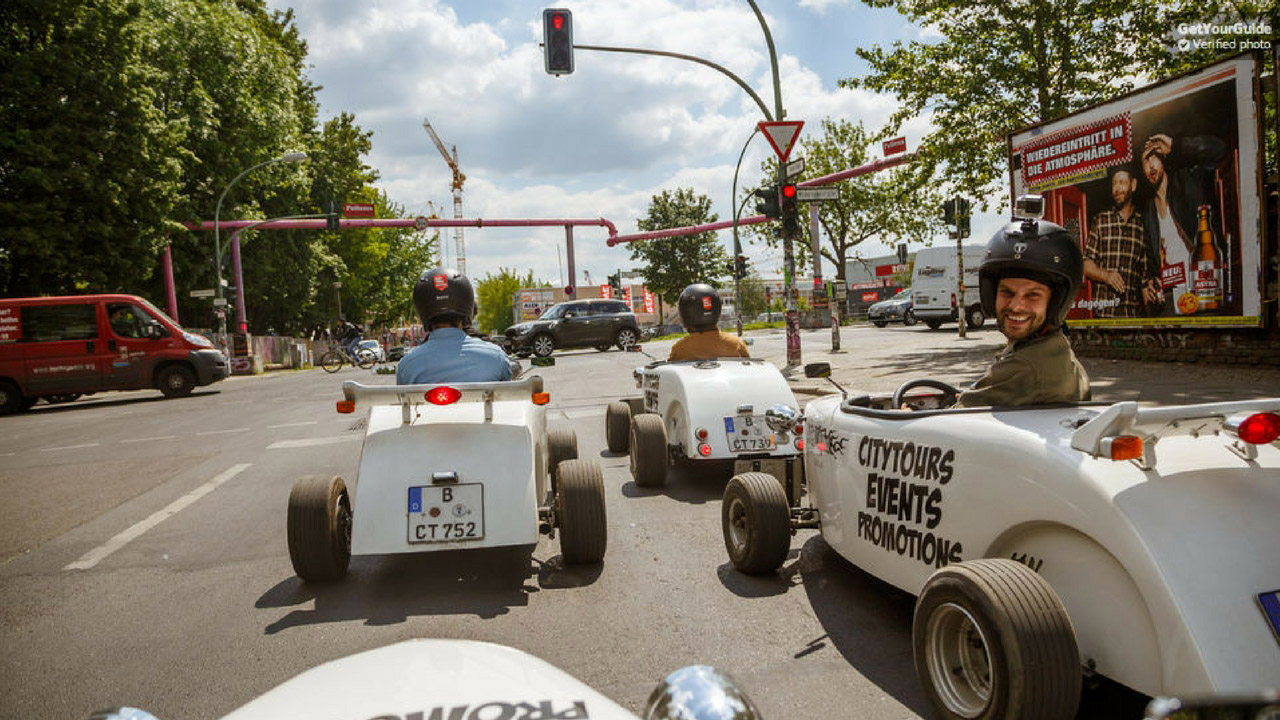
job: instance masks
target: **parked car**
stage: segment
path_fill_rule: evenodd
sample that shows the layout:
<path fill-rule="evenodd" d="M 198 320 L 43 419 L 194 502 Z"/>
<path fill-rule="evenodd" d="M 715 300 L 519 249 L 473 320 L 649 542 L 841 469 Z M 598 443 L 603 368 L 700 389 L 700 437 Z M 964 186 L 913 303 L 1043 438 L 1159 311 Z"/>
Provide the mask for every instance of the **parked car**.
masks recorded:
<path fill-rule="evenodd" d="M 110 390 L 158 389 L 167 397 L 184 397 L 196 387 L 218 382 L 229 375 L 228 359 L 204 337 L 184 330 L 145 299 L 130 295 L 86 295 L 0 299 L 0 415 L 26 410 L 43 397 L 54 403 L 72 401 L 84 394 Z"/>
<path fill-rule="evenodd" d="M 367 339 L 360 342 L 358 347 L 362 349 L 366 349 L 372 352 L 376 361 L 380 363 L 387 362 L 388 356 L 385 350 L 377 340 L 371 339 Z"/>
<path fill-rule="evenodd" d="M 514 325 L 506 330 L 505 337 L 507 351 L 524 357 L 531 353 L 540 357 L 548 356 L 556 349 L 591 347 L 603 352 L 614 346 L 624 350 L 640 341 L 641 334 L 636 317 L 625 302 L 617 300 L 578 300 L 559 303 L 546 310 L 538 319 Z"/>
<path fill-rule="evenodd" d="M 906 288 L 891 297 L 872 304 L 868 309 L 868 319 L 877 327 L 884 328 L 889 322 L 901 322 L 906 326 L 913 326 L 917 321 L 913 309 L 912 293 L 910 288 Z"/>

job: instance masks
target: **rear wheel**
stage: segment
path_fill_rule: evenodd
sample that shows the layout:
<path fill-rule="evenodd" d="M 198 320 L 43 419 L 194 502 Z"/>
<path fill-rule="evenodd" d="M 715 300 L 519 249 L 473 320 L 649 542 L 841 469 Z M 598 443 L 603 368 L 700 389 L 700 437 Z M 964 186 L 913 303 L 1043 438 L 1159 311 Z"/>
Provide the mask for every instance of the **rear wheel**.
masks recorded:
<path fill-rule="evenodd" d="M 761 574 L 775 571 L 785 560 L 790 544 L 790 515 L 786 495 L 780 482 L 768 473 L 750 472 L 734 476 L 727 485 L 722 504 L 722 528 L 726 549 L 733 564 L 739 571 L 750 574 Z"/>
<path fill-rule="evenodd" d="M 639 340 L 639 336 L 636 330 L 628 327 L 623 327 L 617 334 L 615 338 L 615 343 L 619 349 L 624 351 L 637 344 Z"/>
<path fill-rule="evenodd" d="M 587 564 L 600 562 L 605 554 L 607 543 L 607 526 L 602 471 L 598 463 L 588 460 L 572 459 L 564 462 L 560 470 L 560 486 L 556 495 L 556 506 L 560 531 L 561 551 L 565 564 Z"/>
<path fill-rule="evenodd" d="M 352 521 L 353 513 L 345 485 L 341 477 L 308 476 L 299 480 L 293 486 L 288 500 L 287 536 L 290 559 L 296 574 L 305 581 L 323 581 L 340 579 L 346 574 L 350 558 Z"/>
<path fill-rule="evenodd" d="M 941 327 L 942 323 L 941 321 L 931 320 L 924 321 L 930 330 L 937 330 Z"/>
<path fill-rule="evenodd" d="M 629 404 L 624 401 L 613 401 L 606 408 L 606 441 L 608 450 L 612 453 L 626 453 L 629 448 L 629 437 L 631 417 L 632 413 Z"/>
<path fill-rule="evenodd" d="M 60 404 L 72 402 L 80 398 L 82 394 L 78 393 L 64 393 L 44 396 L 44 399 L 51 404 Z"/>
<path fill-rule="evenodd" d="M 878 328 L 882 328 L 886 327 L 888 323 L 885 321 L 873 321 L 874 326 Z"/>
<path fill-rule="evenodd" d="M 358 367 L 362 369 L 370 369 L 377 361 L 377 355 L 371 350 L 366 348 L 358 351 L 356 355 Z"/>
<path fill-rule="evenodd" d="M 24 398 L 21 392 L 14 383 L 7 381 L 0 381 L 0 415 L 9 414 L 24 410 L 28 407 L 23 405 Z"/>
<path fill-rule="evenodd" d="M 912 310 L 909 309 L 904 312 L 903 322 L 905 326 L 911 326 L 916 325 L 917 319 Z"/>
<path fill-rule="evenodd" d="M 195 386 L 195 376 L 191 369 L 183 365 L 170 365 L 162 369 L 157 379 L 159 388 L 164 396 L 169 398 L 184 397 L 189 395 Z"/>
<path fill-rule="evenodd" d="M 635 482 L 638 486 L 648 488 L 661 487 L 665 484 L 667 465 L 667 444 L 664 424 L 661 416 L 655 413 L 640 413 L 631 417 L 630 434 L 630 469 Z"/>
<path fill-rule="evenodd" d="M 549 468 L 553 491 L 557 486 L 559 478 L 559 467 L 561 462 L 578 458 L 576 434 L 572 428 L 557 427 L 547 429 Z"/>
<path fill-rule="evenodd" d="M 603 352 L 607 352 L 613 345 L 607 344 L 598 344 L 593 347 L 598 351 Z"/>
<path fill-rule="evenodd" d="M 555 344 L 554 340 L 550 334 L 544 333 L 534 338 L 531 343 L 532 352 L 539 357 L 546 357 L 552 354 L 555 348 Z"/>
<path fill-rule="evenodd" d="M 973 306 L 966 312 L 966 320 L 967 324 L 970 329 L 976 329 L 982 327 L 985 321 L 985 316 L 980 306 Z"/>
<path fill-rule="evenodd" d="M 1066 720 L 1075 716 L 1080 696 L 1082 675 L 1077 645 L 1072 627 L 1060 600 L 1046 580 L 1025 565 L 1006 559 L 983 559 L 942 567 L 928 579 L 916 605 L 912 633 L 916 671 L 928 698 L 940 717 L 950 720 L 971 719 L 1042 718 L 1046 720 Z"/>
<path fill-rule="evenodd" d="M 333 373 L 337 372 L 342 367 L 344 360 L 342 355 L 339 351 L 333 350 L 329 350 L 322 355 L 320 361 L 320 365 L 326 372 Z"/>

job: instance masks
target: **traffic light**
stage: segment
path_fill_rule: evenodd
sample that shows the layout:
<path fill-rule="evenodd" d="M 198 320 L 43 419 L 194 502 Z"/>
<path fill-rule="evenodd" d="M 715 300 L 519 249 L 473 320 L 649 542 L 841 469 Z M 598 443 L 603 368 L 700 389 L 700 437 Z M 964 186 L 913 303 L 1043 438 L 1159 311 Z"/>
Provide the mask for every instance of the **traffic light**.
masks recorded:
<path fill-rule="evenodd" d="M 574 69 L 572 32 L 572 15 L 568 9 L 556 8 L 544 9 L 543 17 L 544 25 L 545 69 L 547 73 L 557 76 L 572 73 Z"/>
<path fill-rule="evenodd" d="M 798 210 L 797 197 L 797 189 L 795 183 L 787 183 L 780 186 L 779 199 L 784 235 L 793 237 L 799 235 L 801 229 Z"/>
<path fill-rule="evenodd" d="M 776 185 L 773 185 L 755 190 L 753 194 L 761 199 L 755 206 L 757 212 L 767 217 L 775 219 L 781 217 L 781 210 L 779 202 L 779 187 Z"/>
<path fill-rule="evenodd" d="M 747 277 L 747 259 L 745 255 L 739 254 L 735 256 L 734 269 L 734 277 L 738 279 L 742 279 Z"/>
<path fill-rule="evenodd" d="M 609 276 L 608 275 L 607 280 L 615 299 L 622 297 L 622 290 L 620 276 L 620 272 Z"/>
<path fill-rule="evenodd" d="M 957 232 L 957 237 L 962 239 L 970 236 L 970 201 L 964 198 L 957 198 L 958 205 L 956 218 Z"/>
<path fill-rule="evenodd" d="M 947 225 L 955 225 L 955 205 L 953 200 L 946 200 L 942 205 L 944 223 Z"/>

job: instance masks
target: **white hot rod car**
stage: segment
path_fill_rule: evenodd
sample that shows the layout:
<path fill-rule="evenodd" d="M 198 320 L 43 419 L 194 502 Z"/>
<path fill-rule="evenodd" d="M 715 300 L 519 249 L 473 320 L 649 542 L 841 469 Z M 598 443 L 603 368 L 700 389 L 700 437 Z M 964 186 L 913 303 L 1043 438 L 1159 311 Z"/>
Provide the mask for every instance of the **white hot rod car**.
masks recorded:
<path fill-rule="evenodd" d="M 611 402 L 606 411 L 606 443 L 611 452 L 629 452 L 632 476 L 639 487 L 663 487 L 669 464 L 734 461 L 735 471 L 765 470 L 784 481 L 787 497 L 798 497 L 802 478 L 799 461 L 803 428 L 798 421 L 784 428 L 772 429 L 766 422 L 766 413 L 781 410 L 789 417 L 799 418 L 798 404 L 785 378 L 773 363 L 760 359 L 738 357 L 691 361 L 658 361 L 634 370 L 635 383 L 643 396 Z"/>
<path fill-rule="evenodd" d="M 1280 398 L 1160 407 L 1098 402 L 1017 408 L 946 408 L 957 390 L 933 380 L 914 380 L 889 397 L 829 395 L 810 402 L 804 412 L 807 506 L 829 547 L 861 569 L 917 597 L 913 623 L 914 663 L 925 693 L 941 718 L 1071 718 L 1076 713 L 1083 678 L 1096 673 L 1150 696 L 1248 692 L 1280 687 L 1280 405 Z M 782 565 L 794 526 L 805 526 L 771 478 L 752 472 L 730 480 L 722 510 L 724 538 L 732 563 L 744 572 L 769 572 Z M 829 377 L 825 362 L 805 367 L 809 377 Z M 909 395 L 919 384 L 941 389 L 944 395 Z M 918 411 L 898 410 L 905 401 Z"/>
<path fill-rule="evenodd" d="M 547 428 L 545 407 L 549 398 L 538 375 L 516 381 L 418 385 L 369 386 L 349 381 L 343 384 L 344 400 L 337 402 L 338 412 L 351 413 L 363 404 L 370 407 L 354 498 L 340 477 L 311 476 L 294 483 L 288 502 L 288 547 L 294 571 L 304 580 L 335 580 L 345 575 L 351 556 L 511 547 L 525 567 L 541 532 L 552 536 L 558 529 L 565 563 L 594 563 L 602 560 L 607 543 L 605 505 L 601 468 L 597 462 L 577 458 L 576 436 L 570 428 Z"/>

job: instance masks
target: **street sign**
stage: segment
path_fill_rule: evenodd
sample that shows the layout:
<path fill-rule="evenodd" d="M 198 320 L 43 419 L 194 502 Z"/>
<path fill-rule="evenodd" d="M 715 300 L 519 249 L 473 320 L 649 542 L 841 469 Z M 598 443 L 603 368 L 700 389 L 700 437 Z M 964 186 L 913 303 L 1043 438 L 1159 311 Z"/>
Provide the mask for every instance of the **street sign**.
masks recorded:
<path fill-rule="evenodd" d="M 570 285 L 566 285 L 564 289 L 565 295 L 570 297 L 574 295 L 574 286 Z"/>
<path fill-rule="evenodd" d="M 906 151 L 907 146 L 905 136 L 883 141 L 882 146 L 883 152 L 886 157 L 890 155 Z"/>
<path fill-rule="evenodd" d="M 798 177 L 803 171 L 805 167 L 805 163 L 804 158 L 800 157 L 788 162 L 785 169 L 787 178 L 789 179 Z"/>
<path fill-rule="evenodd" d="M 202 289 L 198 290 L 193 290 L 189 292 L 189 296 L 193 298 L 214 297 L 215 295 L 215 289 Z"/>
<path fill-rule="evenodd" d="M 414 226 L 416 230 L 421 231 L 426 230 L 428 226 L 428 219 L 424 216 L 417 216 L 414 222 Z"/>
<path fill-rule="evenodd" d="M 797 187 L 797 200 L 809 202 L 819 201 L 834 200 L 839 199 L 839 188 L 835 186 L 828 187 Z"/>
<path fill-rule="evenodd" d="M 803 121 L 790 121 L 770 122 L 760 121 L 758 126 L 774 149 L 781 162 L 785 163 L 797 137 L 804 123 Z"/>
<path fill-rule="evenodd" d="M 215 296 L 213 303 L 215 307 L 219 307 L 226 306 L 228 303 L 227 298 L 223 297 L 219 298 Z"/>
<path fill-rule="evenodd" d="M 376 217 L 376 209 L 374 203 L 344 203 L 343 210 L 343 216 L 349 218 L 355 218 L 359 217 L 370 218 Z"/>

